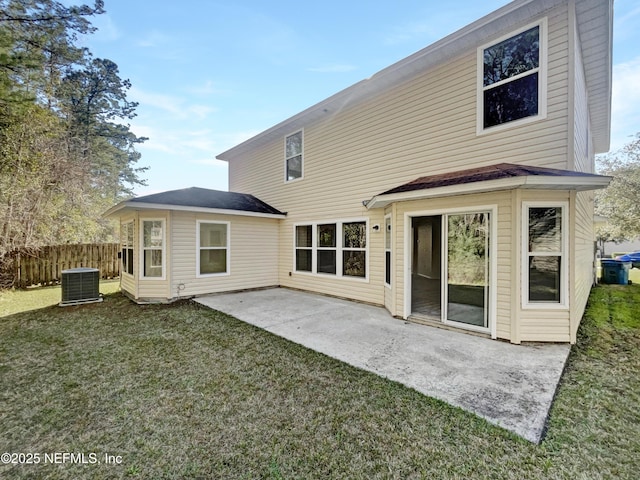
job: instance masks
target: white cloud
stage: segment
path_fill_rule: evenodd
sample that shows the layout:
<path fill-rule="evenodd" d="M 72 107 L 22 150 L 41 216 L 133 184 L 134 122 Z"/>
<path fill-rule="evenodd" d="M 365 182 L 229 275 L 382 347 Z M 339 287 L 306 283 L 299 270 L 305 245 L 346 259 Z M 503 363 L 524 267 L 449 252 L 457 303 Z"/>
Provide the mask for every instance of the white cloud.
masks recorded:
<path fill-rule="evenodd" d="M 145 48 L 151 48 L 161 46 L 166 44 L 171 43 L 171 37 L 157 31 L 151 31 L 137 41 L 137 46 Z"/>
<path fill-rule="evenodd" d="M 640 87 L 640 56 L 631 61 L 619 64 L 613 66 L 612 112 L 611 145 L 611 150 L 617 150 L 630 141 L 632 136 L 640 131 Z"/>
<path fill-rule="evenodd" d="M 145 125 L 141 125 L 134 122 L 130 126 L 130 130 L 138 137 L 145 137 L 149 138 L 153 136 L 153 128 L 149 126 Z"/>
<path fill-rule="evenodd" d="M 206 118 L 210 114 L 216 111 L 216 109 L 212 107 L 205 105 L 191 105 L 186 108 L 186 113 L 197 117 L 201 119 Z"/>
<path fill-rule="evenodd" d="M 148 92 L 132 86 L 129 91 L 129 95 L 132 100 L 139 103 L 139 110 L 143 110 L 147 107 L 153 107 L 167 112 L 180 119 L 187 119 L 195 116 L 199 119 L 204 119 L 217 110 L 211 106 L 202 104 L 187 104 L 186 100 L 177 96 Z"/>
<path fill-rule="evenodd" d="M 103 42 L 109 42 L 117 40 L 122 37 L 122 33 L 111 18 L 108 13 L 91 18 L 91 23 L 99 29 L 92 34 L 92 40 Z"/>
<path fill-rule="evenodd" d="M 216 143 L 217 147 L 216 155 L 224 152 L 257 135 L 263 131 L 261 130 L 250 130 L 246 131 L 239 131 L 221 135 L 216 135 L 217 142 Z"/>
<path fill-rule="evenodd" d="M 213 152 L 216 147 L 215 142 L 209 137 L 198 137 L 200 138 L 183 139 L 178 143 L 183 147 L 188 147 L 186 148 L 202 151 Z"/>
<path fill-rule="evenodd" d="M 219 88 L 215 85 L 213 81 L 208 80 L 202 84 L 193 86 L 189 86 L 184 89 L 187 93 L 205 96 L 216 94 L 227 93 L 229 92 Z"/>
<path fill-rule="evenodd" d="M 174 114 L 181 114 L 183 110 L 181 108 L 184 101 L 177 97 L 169 95 L 147 92 L 140 89 L 134 86 L 133 85 L 129 91 L 129 95 L 131 99 L 139 103 L 141 107 L 145 107 L 150 106 L 161 109 Z"/>

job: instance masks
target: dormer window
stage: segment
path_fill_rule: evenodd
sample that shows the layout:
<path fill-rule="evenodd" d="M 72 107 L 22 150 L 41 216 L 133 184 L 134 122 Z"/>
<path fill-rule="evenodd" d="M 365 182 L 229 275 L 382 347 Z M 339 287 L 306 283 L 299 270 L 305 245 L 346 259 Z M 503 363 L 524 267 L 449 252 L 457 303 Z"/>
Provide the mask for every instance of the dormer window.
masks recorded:
<path fill-rule="evenodd" d="M 285 138 L 285 181 L 288 182 L 302 178 L 303 174 L 303 132 L 299 131 Z"/>
<path fill-rule="evenodd" d="M 479 49 L 479 65 L 480 89 L 478 115 L 478 133 L 514 122 L 520 123 L 542 118 L 546 115 L 545 43 L 545 22 L 541 22 L 502 39 L 497 42 Z"/>

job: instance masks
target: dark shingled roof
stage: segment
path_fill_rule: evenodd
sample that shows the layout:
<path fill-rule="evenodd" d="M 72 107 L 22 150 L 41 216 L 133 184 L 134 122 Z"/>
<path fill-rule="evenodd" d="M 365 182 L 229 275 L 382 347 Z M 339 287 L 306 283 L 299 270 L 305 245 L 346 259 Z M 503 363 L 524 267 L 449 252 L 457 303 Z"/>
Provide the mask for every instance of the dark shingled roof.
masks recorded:
<path fill-rule="evenodd" d="M 194 187 L 184 189 L 168 191 L 134 198 L 127 202 L 193 207 L 229 210 L 233 210 L 266 214 L 285 215 L 285 214 L 250 194 L 214 190 Z"/>
<path fill-rule="evenodd" d="M 466 184 L 470 183 L 526 176 L 579 177 L 600 177 L 600 175 L 558 169 L 511 164 L 509 163 L 502 163 L 493 165 L 463 170 L 454 172 L 421 177 L 417 179 L 384 192 L 380 195 L 392 194 L 426 189 Z"/>

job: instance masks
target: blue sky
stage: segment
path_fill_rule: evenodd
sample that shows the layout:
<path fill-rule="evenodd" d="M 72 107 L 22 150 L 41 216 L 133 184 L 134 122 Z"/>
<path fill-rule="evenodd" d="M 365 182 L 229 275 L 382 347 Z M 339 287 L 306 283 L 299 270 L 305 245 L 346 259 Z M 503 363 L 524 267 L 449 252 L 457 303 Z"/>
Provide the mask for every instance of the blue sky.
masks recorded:
<path fill-rule="evenodd" d="M 139 165 L 150 167 L 145 176 L 149 185 L 134 189 L 138 195 L 193 186 L 224 190 L 228 188 L 226 163 L 214 159 L 216 155 L 310 106 L 398 61 L 509 2 L 505 0 L 456 0 L 449 2 L 402 0 L 374 2 L 367 0 L 309 2 L 249 0 L 202 1 L 198 0 L 157 0 L 150 2 L 123 0 L 104 0 L 107 13 L 92 20 L 99 30 L 84 41 L 96 57 L 107 58 L 119 64 L 121 78 L 131 79 L 130 100 L 139 102 L 136 118 L 130 122 L 135 134 L 151 138 L 138 148 L 142 155 Z M 640 130 L 640 4 L 635 0 L 616 0 L 615 5 L 614 30 L 614 78 L 612 136 L 612 150 L 618 149 Z"/>

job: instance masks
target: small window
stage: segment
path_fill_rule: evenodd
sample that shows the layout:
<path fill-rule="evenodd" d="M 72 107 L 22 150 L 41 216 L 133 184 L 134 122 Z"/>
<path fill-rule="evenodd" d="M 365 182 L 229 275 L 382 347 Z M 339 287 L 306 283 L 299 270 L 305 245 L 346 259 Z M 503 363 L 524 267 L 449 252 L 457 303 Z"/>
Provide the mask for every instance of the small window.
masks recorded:
<path fill-rule="evenodd" d="M 197 276 L 209 276 L 229 273 L 229 224 L 226 222 L 211 222 L 197 221 L 198 228 L 197 237 L 198 241 Z"/>
<path fill-rule="evenodd" d="M 362 277 L 366 277 L 366 222 L 343 223 L 343 275 L 347 276 Z"/>
<path fill-rule="evenodd" d="M 545 110 L 544 73 L 542 69 L 544 58 L 543 39 L 544 23 L 540 23 L 504 40 L 479 50 L 481 97 L 478 102 L 483 106 L 479 110 L 479 131 L 531 117 L 543 117 Z"/>
<path fill-rule="evenodd" d="M 525 296 L 526 302 L 530 307 L 542 304 L 562 305 L 565 303 L 566 291 L 566 222 L 565 208 L 560 205 L 552 205 L 533 204 L 525 206 L 526 237 Z"/>
<path fill-rule="evenodd" d="M 164 220 L 143 220 L 142 223 L 142 269 L 144 278 L 164 278 Z"/>
<path fill-rule="evenodd" d="M 134 238 L 133 221 L 121 224 L 121 250 L 122 272 L 133 276 L 134 269 L 133 258 Z"/>
<path fill-rule="evenodd" d="M 298 132 L 290 135 L 285 138 L 285 178 L 287 182 L 302 178 L 303 172 L 303 131 Z"/>

